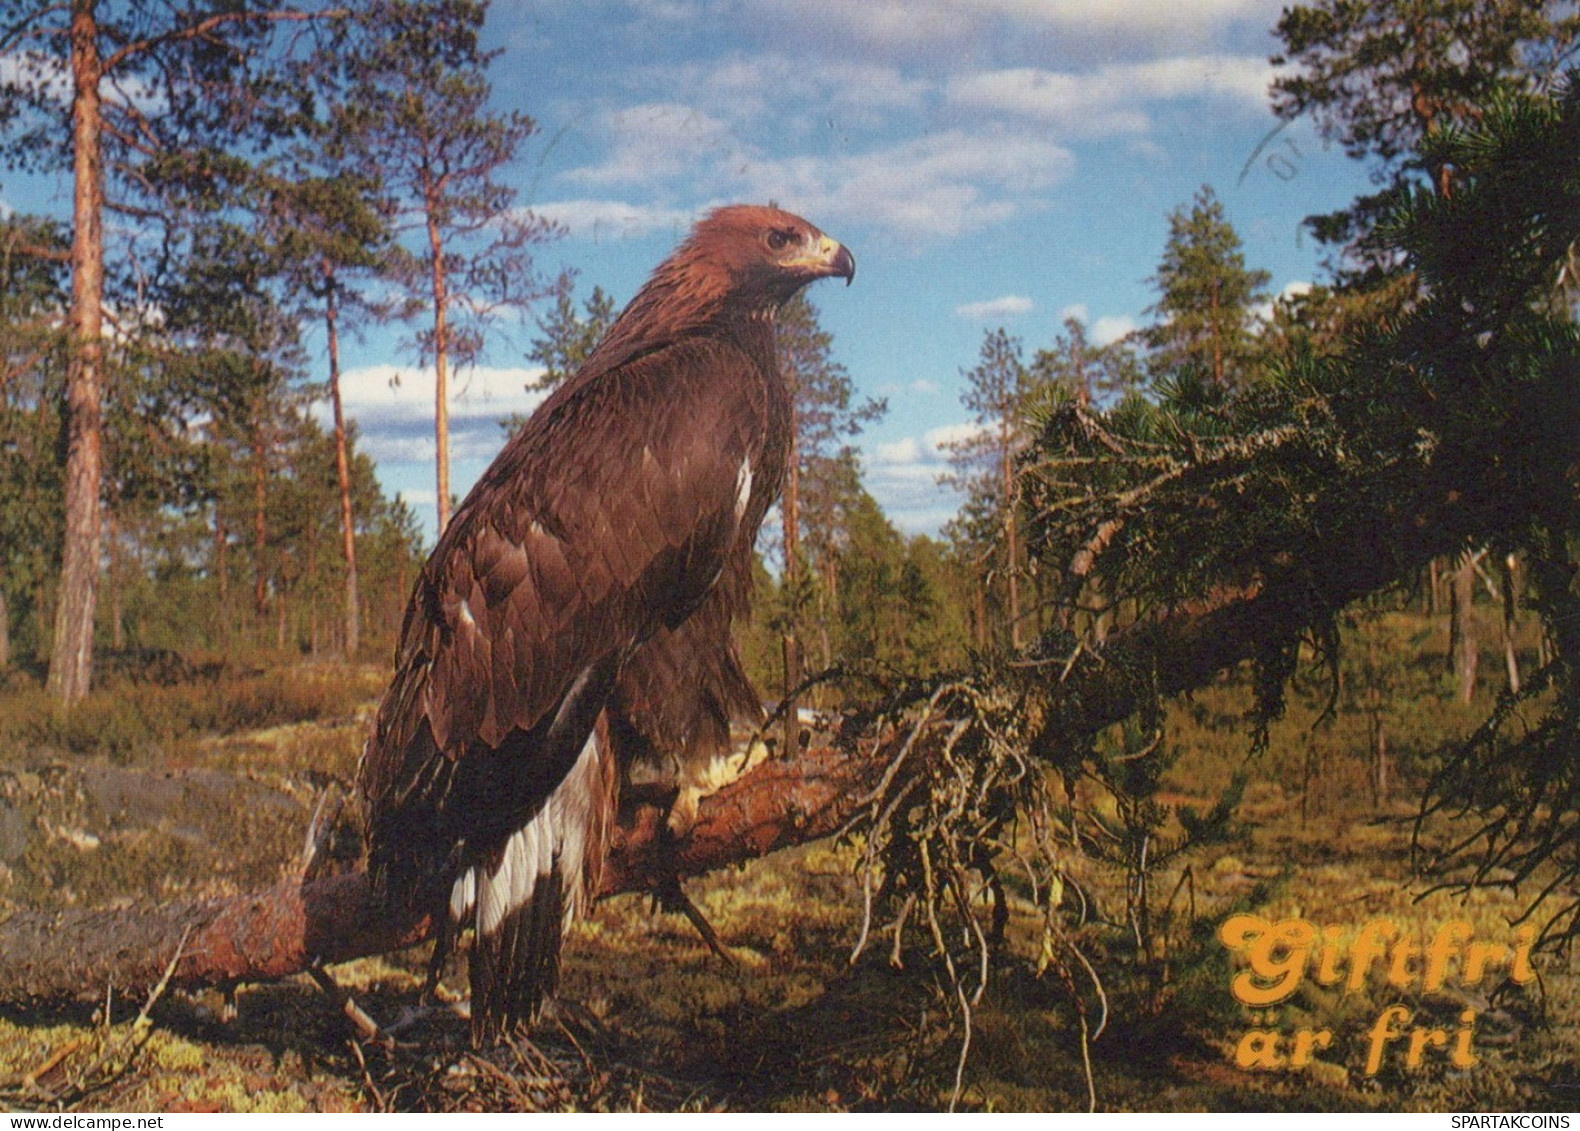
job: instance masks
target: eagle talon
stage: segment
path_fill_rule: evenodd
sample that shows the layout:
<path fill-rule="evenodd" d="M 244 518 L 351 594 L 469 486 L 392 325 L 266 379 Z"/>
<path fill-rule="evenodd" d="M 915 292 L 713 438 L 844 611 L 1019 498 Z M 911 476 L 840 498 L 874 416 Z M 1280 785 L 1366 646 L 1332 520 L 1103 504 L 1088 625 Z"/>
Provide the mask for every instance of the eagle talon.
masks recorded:
<path fill-rule="evenodd" d="M 673 841 L 678 842 L 685 839 L 696 825 L 698 810 L 703 791 L 695 786 L 687 786 L 680 789 L 666 819 L 666 829 Z"/>
<path fill-rule="evenodd" d="M 697 931 L 712 952 L 730 968 L 738 968 L 739 964 L 733 955 L 729 953 L 720 937 L 702 912 L 684 891 L 677 876 L 671 875 L 654 894 L 661 906 L 667 911 L 683 914 Z"/>

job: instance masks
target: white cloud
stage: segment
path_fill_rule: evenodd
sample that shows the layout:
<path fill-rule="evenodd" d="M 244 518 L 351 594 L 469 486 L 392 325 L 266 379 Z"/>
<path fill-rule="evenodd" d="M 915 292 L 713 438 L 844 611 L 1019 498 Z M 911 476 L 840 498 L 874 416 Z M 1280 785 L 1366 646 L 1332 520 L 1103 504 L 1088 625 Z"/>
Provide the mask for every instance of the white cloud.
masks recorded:
<path fill-rule="evenodd" d="M 914 437 L 907 437 L 900 440 L 876 443 L 871 451 L 870 459 L 880 465 L 892 465 L 913 463 L 920 458 L 922 449 L 919 441 Z"/>
<path fill-rule="evenodd" d="M 940 387 L 936 382 L 923 378 L 917 378 L 907 383 L 893 382 L 887 383 L 879 387 L 877 391 L 885 397 L 902 395 L 907 394 L 930 395 L 938 392 Z"/>
<path fill-rule="evenodd" d="M 342 400 L 348 414 L 362 414 L 392 419 L 433 418 L 435 371 L 430 367 L 398 366 L 386 363 L 350 369 L 341 375 Z M 513 412 L 530 412 L 547 395 L 541 390 L 528 391 L 528 385 L 536 385 L 543 372 L 541 367 L 479 367 L 450 374 L 450 414 L 452 419 L 498 418 Z"/>
<path fill-rule="evenodd" d="M 563 225 L 569 234 L 575 237 L 593 239 L 618 239 L 631 238 L 657 231 L 685 232 L 697 217 L 697 213 L 684 209 L 637 205 L 610 199 L 571 199 L 550 202 L 533 207 L 533 211 L 540 216 Z"/>
<path fill-rule="evenodd" d="M 1033 131 L 1013 131 L 999 127 L 943 130 L 864 148 L 830 148 L 827 126 L 841 116 L 840 106 L 863 106 L 868 113 L 904 110 L 910 123 L 925 87 L 882 65 L 826 61 L 801 74 L 792 61 L 770 55 L 767 60 L 735 59 L 716 69 L 696 68 L 696 83 L 683 85 L 689 102 L 654 100 L 603 113 L 595 119 L 604 147 L 600 158 L 559 175 L 560 183 L 574 190 L 534 210 L 579 232 L 638 233 L 661 227 L 682 227 L 692 216 L 673 206 L 674 201 L 772 200 L 827 223 L 854 219 L 909 237 L 952 237 L 983 229 L 1040 203 L 1038 197 L 1069 177 L 1075 161 L 1070 151 Z M 781 73 L 793 74 L 806 114 L 784 108 L 772 80 Z M 761 100 L 776 107 L 772 126 L 753 120 Z M 673 78 L 674 67 L 650 72 L 653 79 Z M 624 204 L 625 194 L 635 194 L 638 204 Z"/>
<path fill-rule="evenodd" d="M 1083 31 L 1119 31 L 1148 34 L 1179 34 L 1183 14 L 1197 27 L 1244 19 L 1260 19 L 1279 10 L 1281 0 L 1192 0 L 1187 14 L 1176 6 L 1151 0 L 980 0 L 987 8 L 1021 21 Z"/>
<path fill-rule="evenodd" d="M 343 404 L 347 415 L 357 425 L 359 447 L 381 465 L 431 464 L 435 454 L 434 419 L 434 374 L 433 369 L 380 364 L 348 370 L 341 378 Z M 498 423 L 511 414 L 528 414 L 546 397 L 545 391 L 526 388 L 541 377 L 541 368 L 479 367 L 452 376 L 450 391 L 450 442 L 452 463 L 491 460 L 506 439 Z M 320 418 L 327 421 L 330 410 L 326 401 L 314 406 Z"/>
<path fill-rule="evenodd" d="M 44 52 L 21 50 L 0 54 L 0 85 L 13 85 L 36 93 L 40 102 L 64 110 L 70 107 L 73 84 L 68 62 L 65 58 Z M 165 112 L 169 101 L 160 85 L 135 75 L 117 74 L 107 79 L 100 92 L 106 103 L 126 105 L 145 115 L 153 116 Z"/>
<path fill-rule="evenodd" d="M 932 84 L 909 77 L 893 66 L 864 59 L 839 59 L 768 52 L 754 55 L 736 55 L 702 64 L 687 64 L 649 68 L 642 77 L 654 89 L 687 91 L 687 97 L 716 117 L 736 122 L 768 116 L 782 123 L 786 106 L 800 102 L 813 103 L 824 120 L 836 119 L 843 123 L 871 120 L 871 112 L 920 108 Z"/>
<path fill-rule="evenodd" d="M 986 425 L 975 422 L 960 422 L 934 428 L 924 434 L 924 442 L 927 447 L 937 454 L 940 459 L 947 460 L 949 445 L 957 444 L 983 434 L 987 429 Z"/>
<path fill-rule="evenodd" d="M 570 170 L 563 176 L 574 183 L 598 186 L 644 184 L 693 169 L 699 161 L 729 160 L 739 147 L 728 124 L 692 106 L 674 102 L 657 102 L 636 105 L 607 113 L 602 121 L 611 139 L 610 156 L 601 164 Z"/>
<path fill-rule="evenodd" d="M 690 0 L 626 0 L 629 4 L 651 18 L 667 22 L 682 22 L 692 20 L 700 14 L 700 5 Z"/>
<path fill-rule="evenodd" d="M 832 158 L 809 155 L 749 162 L 738 172 L 745 199 L 777 199 L 781 204 L 813 215 L 871 223 L 908 237 L 950 238 L 998 223 L 1028 206 L 1069 176 L 1075 162 L 1069 151 L 1042 138 L 995 130 L 973 131 L 954 130 L 926 135 L 882 149 Z"/>
<path fill-rule="evenodd" d="M 951 104 L 967 109 L 1024 116 L 1055 125 L 1068 135 L 1087 136 L 1145 132 L 1152 124 L 1149 117 L 1126 92 L 1113 91 L 1090 76 L 1051 72 L 1033 68 L 1014 68 L 954 76 L 947 82 L 946 97 Z"/>
<path fill-rule="evenodd" d="M 438 493 L 436 488 L 402 488 L 397 493 L 400 498 L 413 508 L 422 508 L 424 514 L 419 517 L 426 517 L 426 511 L 435 505 Z"/>
<path fill-rule="evenodd" d="M 72 88 L 71 74 L 65 59 L 42 52 L 26 51 L 12 51 L 0 56 L 0 83 L 38 90 L 42 100 L 55 103 L 63 107 L 69 104 Z"/>
<path fill-rule="evenodd" d="M 1115 342 L 1136 330 L 1137 326 L 1135 319 L 1127 315 L 1099 317 L 1089 328 L 1089 338 L 1095 345 L 1102 346 Z"/>
<path fill-rule="evenodd" d="M 954 435 L 958 428 L 970 429 L 975 426 L 965 425 L 933 430 L 922 435 L 872 443 L 863 454 L 863 481 L 894 524 L 907 533 L 935 534 L 959 509 L 962 497 L 953 488 L 939 483 L 939 477 L 949 471 L 948 454 L 939 441 Z"/>
<path fill-rule="evenodd" d="M 1078 302 L 1066 306 L 1060 310 L 1059 315 L 1061 321 L 1073 319 L 1084 324 L 1088 318 L 1088 308 L 1085 303 Z"/>
<path fill-rule="evenodd" d="M 1314 285 L 1308 281 L 1295 280 L 1286 284 L 1274 298 L 1253 307 L 1251 312 L 1254 317 L 1266 322 L 1271 322 L 1276 304 L 1287 303 L 1291 300 L 1310 293 Z"/>
<path fill-rule="evenodd" d="M 1165 42 L 1209 37 L 1220 26 L 1240 20 L 1266 25 L 1279 14 L 1281 0 L 1192 0 L 1188 10 L 1156 0 L 951 0 L 752 0 L 753 13 L 810 36 L 814 30 L 822 41 L 851 42 L 881 52 L 951 50 L 997 24 L 1006 34 L 1074 35 Z"/>
<path fill-rule="evenodd" d="M 949 445 L 983 433 L 984 425 L 963 421 L 933 428 L 920 435 L 871 443 L 864 451 L 863 480 L 895 525 L 905 532 L 935 534 L 957 513 L 964 497 L 953 487 L 939 482 L 941 477 L 951 472 Z"/>
<path fill-rule="evenodd" d="M 1052 125 L 1068 136 L 1094 137 L 1146 133 L 1152 126 L 1149 104 L 1209 96 L 1259 112 L 1266 106 L 1266 91 L 1274 71 L 1261 56 L 1210 55 L 1206 56 L 1176 56 L 1136 63 L 1112 64 L 1085 72 L 1060 72 L 1024 67 L 975 72 L 953 76 L 946 85 L 946 98 L 951 104 L 964 109 L 1021 116 Z"/>
<path fill-rule="evenodd" d="M 956 307 L 953 314 L 974 321 L 991 321 L 1013 317 L 1031 312 L 1035 305 L 1031 299 L 1018 295 L 1005 295 L 993 299 L 966 303 Z"/>

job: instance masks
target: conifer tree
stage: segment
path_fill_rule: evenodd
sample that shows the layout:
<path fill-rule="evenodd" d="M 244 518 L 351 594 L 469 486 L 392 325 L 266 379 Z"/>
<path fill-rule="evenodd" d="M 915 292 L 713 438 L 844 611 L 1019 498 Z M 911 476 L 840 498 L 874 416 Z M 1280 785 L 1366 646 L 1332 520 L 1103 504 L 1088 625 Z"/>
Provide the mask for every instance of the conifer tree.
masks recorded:
<path fill-rule="evenodd" d="M 1323 139 L 1338 142 L 1351 157 L 1370 161 L 1379 192 L 1361 197 L 1344 210 L 1307 219 L 1317 239 L 1343 251 L 1347 264 L 1334 263 L 1340 277 L 1352 282 L 1375 281 L 1397 263 L 1396 251 L 1375 232 L 1378 221 L 1402 200 L 1406 187 L 1425 185 L 1436 193 L 1448 190 L 1455 175 L 1451 164 L 1422 157 L 1422 140 L 1450 126 L 1474 124 L 1499 91 L 1531 90 L 1552 80 L 1571 57 L 1580 27 L 1580 11 L 1564 0 L 1374 0 L 1364 5 L 1347 0 L 1318 0 L 1285 8 L 1274 31 L 1284 46 L 1271 62 L 1289 68 L 1272 83 L 1273 111 L 1286 121 L 1310 115 Z"/>
<path fill-rule="evenodd" d="M 1030 364 L 1030 378 L 1039 390 L 1058 388 L 1084 406 L 1111 404 L 1142 387 L 1145 375 L 1129 341 L 1123 338 L 1102 346 L 1090 342 L 1085 324 L 1077 318 L 1066 318 L 1053 346 L 1038 350 Z"/>
<path fill-rule="evenodd" d="M 567 276 L 559 285 L 554 308 L 537 322 L 542 336 L 535 338 L 527 358 L 544 369 L 536 387 L 551 390 L 575 372 L 587 358 L 614 320 L 618 313 L 614 300 L 597 285 L 582 305 L 583 313 L 577 314 L 573 282 Z"/>
<path fill-rule="evenodd" d="M 1003 608 L 1010 647 L 1020 648 L 1023 634 L 1019 579 L 1024 565 L 1017 514 L 1016 460 L 1029 441 L 1027 410 L 1033 387 L 1019 340 L 1000 328 L 986 332 L 976 367 L 962 372 L 968 383 L 961 396 L 962 404 L 973 413 L 974 433 L 950 444 L 950 461 L 955 470 L 943 480 L 967 493 L 967 500 L 955 530 L 957 540 L 975 541 L 985 546 L 998 563 L 986 572 L 1001 579 L 1004 595 Z M 992 552 L 1001 542 L 1002 552 Z"/>
<path fill-rule="evenodd" d="M 1246 268 L 1240 240 L 1211 187 L 1202 186 L 1190 206 L 1177 208 L 1169 218 L 1169 237 L 1156 275 L 1152 280 L 1161 297 L 1148 311 L 1158 318 L 1144 335 L 1153 350 L 1150 362 L 1158 374 L 1190 369 L 1220 388 L 1237 387 L 1247 379 L 1246 364 L 1251 352 L 1253 307 L 1264 300 L 1269 273 Z"/>
<path fill-rule="evenodd" d="M 379 169 L 397 213 L 397 226 L 411 245 L 394 272 L 411 301 L 406 313 L 425 311 L 429 324 L 415 335 L 420 354 L 434 364 L 437 514 L 441 534 L 450 516 L 448 401 L 451 368 L 473 363 L 483 349 L 485 329 L 503 312 L 521 310 L 548 290 L 533 269 L 531 247 L 555 234 L 555 227 L 516 204 L 516 191 L 498 178 L 537 127 L 526 114 L 490 111 L 491 86 L 486 70 L 497 53 L 482 50 L 480 38 L 488 6 L 485 0 L 373 0 L 356 17 L 366 26 L 387 33 L 365 37 L 366 49 L 348 68 L 357 77 L 348 94 L 348 149 L 367 166 Z"/>
<path fill-rule="evenodd" d="M 1 47 L 16 64 L 0 84 L 0 120 L 7 124 L 0 159 L 13 168 L 70 173 L 72 184 L 69 327 L 71 359 L 64 397 L 65 477 L 63 545 L 48 683 L 53 695 L 67 705 L 81 699 L 89 690 L 101 547 L 105 388 L 106 292 L 125 263 L 107 262 L 104 213 L 113 208 L 134 234 L 178 221 L 181 214 L 197 207 L 214 208 L 247 172 L 246 153 L 279 126 L 276 98 L 287 91 L 267 79 L 280 57 L 270 50 L 274 27 L 328 13 L 244 2 L 230 3 L 74 0 L 68 5 L 12 0 L 0 7 Z"/>

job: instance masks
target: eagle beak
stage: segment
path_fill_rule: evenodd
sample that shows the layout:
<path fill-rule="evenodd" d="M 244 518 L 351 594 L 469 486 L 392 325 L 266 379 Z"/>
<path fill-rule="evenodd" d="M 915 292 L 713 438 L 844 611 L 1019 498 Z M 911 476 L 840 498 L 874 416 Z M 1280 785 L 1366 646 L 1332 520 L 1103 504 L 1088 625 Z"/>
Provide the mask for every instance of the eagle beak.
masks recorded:
<path fill-rule="evenodd" d="M 825 236 L 824 241 L 832 245 L 834 252 L 832 262 L 831 273 L 844 278 L 848 287 L 853 282 L 855 271 L 855 263 L 853 255 L 847 248 Z"/>
<path fill-rule="evenodd" d="M 843 277 L 849 285 L 853 280 L 855 272 L 855 261 L 850 251 L 837 241 L 825 235 L 820 234 L 816 250 L 785 262 L 785 266 L 804 270 L 816 277 Z"/>

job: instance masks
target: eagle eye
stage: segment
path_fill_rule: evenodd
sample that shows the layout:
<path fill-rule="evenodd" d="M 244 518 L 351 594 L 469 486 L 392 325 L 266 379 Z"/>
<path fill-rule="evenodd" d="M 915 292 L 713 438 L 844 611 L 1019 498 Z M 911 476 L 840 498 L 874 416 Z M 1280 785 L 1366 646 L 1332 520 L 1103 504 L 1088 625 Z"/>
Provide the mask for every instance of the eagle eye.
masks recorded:
<path fill-rule="evenodd" d="M 776 252 L 781 251 L 795 240 L 795 233 L 789 229 L 771 229 L 767 234 L 766 241 L 770 249 Z"/>

